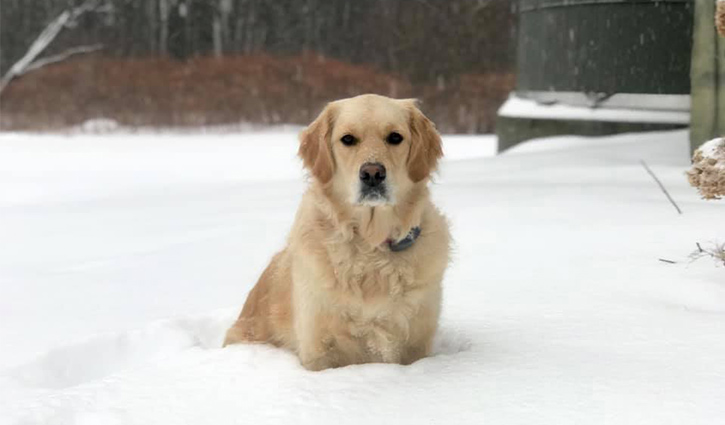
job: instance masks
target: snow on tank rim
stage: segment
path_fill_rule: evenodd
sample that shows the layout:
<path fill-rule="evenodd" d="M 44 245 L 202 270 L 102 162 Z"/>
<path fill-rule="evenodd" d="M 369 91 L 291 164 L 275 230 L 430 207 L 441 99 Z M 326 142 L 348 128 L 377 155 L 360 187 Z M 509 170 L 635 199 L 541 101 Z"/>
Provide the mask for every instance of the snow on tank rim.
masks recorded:
<path fill-rule="evenodd" d="M 498 115 L 504 117 L 538 119 L 579 120 L 614 122 L 655 123 L 678 124 L 687 125 L 690 121 L 690 111 L 670 111 L 624 108 L 597 108 L 574 106 L 559 103 L 548 105 L 539 103 L 533 100 L 525 99 L 512 94 L 499 110 Z"/>

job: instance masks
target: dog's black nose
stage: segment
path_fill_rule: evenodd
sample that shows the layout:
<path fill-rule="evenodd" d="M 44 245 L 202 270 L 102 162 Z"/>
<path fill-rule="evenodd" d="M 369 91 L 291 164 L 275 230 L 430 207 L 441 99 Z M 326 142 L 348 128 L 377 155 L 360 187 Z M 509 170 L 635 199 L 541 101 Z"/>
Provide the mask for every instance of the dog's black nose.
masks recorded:
<path fill-rule="evenodd" d="M 361 166 L 360 170 L 359 175 L 360 180 L 366 185 L 370 187 L 376 187 L 385 180 L 386 176 L 386 169 L 382 164 L 378 163 L 366 163 Z"/>

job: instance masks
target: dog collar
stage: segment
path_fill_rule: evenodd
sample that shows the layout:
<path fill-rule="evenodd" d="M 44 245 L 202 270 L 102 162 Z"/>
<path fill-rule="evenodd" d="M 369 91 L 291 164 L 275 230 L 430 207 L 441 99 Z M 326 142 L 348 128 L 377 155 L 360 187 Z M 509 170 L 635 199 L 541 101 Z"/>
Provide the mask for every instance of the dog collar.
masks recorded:
<path fill-rule="evenodd" d="M 390 240 L 387 241 L 391 251 L 396 252 L 402 251 L 411 247 L 415 242 L 420 235 L 422 229 L 418 226 L 413 227 L 405 238 L 397 242 Z"/>

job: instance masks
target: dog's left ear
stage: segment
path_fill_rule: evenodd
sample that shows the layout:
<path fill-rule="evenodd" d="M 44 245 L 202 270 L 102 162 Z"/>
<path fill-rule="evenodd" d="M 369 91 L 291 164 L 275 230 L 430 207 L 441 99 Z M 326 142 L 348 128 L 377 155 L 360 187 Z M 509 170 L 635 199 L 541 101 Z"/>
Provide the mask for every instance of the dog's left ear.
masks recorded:
<path fill-rule="evenodd" d="M 298 154 L 302 159 L 305 166 L 320 183 L 325 184 L 331 180 L 334 169 L 334 161 L 332 156 L 330 140 L 333 126 L 334 115 L 332 105 L 327 105 L 317 118 L 299 135 L 300 143 Z"/>
<path fill-rule="evenodd" d="M 414 182 L 418 182 L 426 178 L 436 169 L 438 161 L 443 155 L 441 138 L 433 122 L 426 117 L 420 110 L 417 105 L 417 100 L 413 99 L 402 100 L 410 111 L 410 126 L 412 138 L 410 151 L 407 163 L 409 176 Z"/>

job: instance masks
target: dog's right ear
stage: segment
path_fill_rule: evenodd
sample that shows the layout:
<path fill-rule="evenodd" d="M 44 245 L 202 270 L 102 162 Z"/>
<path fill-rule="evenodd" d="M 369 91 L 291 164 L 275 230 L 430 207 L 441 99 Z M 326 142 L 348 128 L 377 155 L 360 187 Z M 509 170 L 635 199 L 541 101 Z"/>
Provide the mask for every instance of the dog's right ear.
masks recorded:
<path fill-rule="evenodd" d="M 300 135 L 300 143 L 298 154 L 302 159 L 305 166 L 320 183 L 325 184 L 331 180 L 334 169 L 334 161 L 332 155 L 330 138 L 333 126 L 334 115 L 332 104 L 328 104 L 320 114 Z"/>

